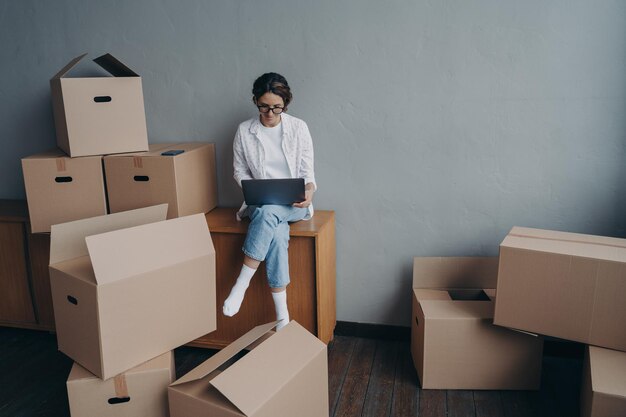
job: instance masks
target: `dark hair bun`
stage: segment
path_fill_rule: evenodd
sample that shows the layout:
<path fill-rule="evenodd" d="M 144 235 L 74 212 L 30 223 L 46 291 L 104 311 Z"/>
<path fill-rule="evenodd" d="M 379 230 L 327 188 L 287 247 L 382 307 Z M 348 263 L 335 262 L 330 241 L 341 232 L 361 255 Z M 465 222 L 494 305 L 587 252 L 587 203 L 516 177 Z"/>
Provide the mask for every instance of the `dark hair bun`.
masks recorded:
<path fill-rule="evenodd" d="M 270 92 L 279 96 L 283 99 L 285 108 L 288 106 L 292 99 L 292 94 L 287 81 L 283 76 L 277 73 L 269 72 L 271 73 L 266 73 L 256 79 L 253 85 L 252 93 L 256 101 L 257 100 L 266 93 Z"/>

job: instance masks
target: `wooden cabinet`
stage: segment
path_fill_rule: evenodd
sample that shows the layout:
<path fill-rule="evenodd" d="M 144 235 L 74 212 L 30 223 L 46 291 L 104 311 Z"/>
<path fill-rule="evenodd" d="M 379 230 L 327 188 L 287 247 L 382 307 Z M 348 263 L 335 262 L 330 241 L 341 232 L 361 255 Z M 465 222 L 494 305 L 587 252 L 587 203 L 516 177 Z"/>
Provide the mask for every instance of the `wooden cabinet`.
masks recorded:
<path fill-rule="evenodd" d="M 48 234 L 33 235 L 29 231 L 28 214 L 25 200 L 0 200 L 0 325 L 6 326 L 48 330 L 54 330 L 54 320 L 48 271 L 49 249 L 50 238 Z"/>
<path fill-rule="evenodd" d="M 47 330 L 54 330 L 54 318 L 48 268 L 50 244 L 50 234 L 30 234 L 26 202 L 19 200 L 0 200 L 0 326 L 8 326 Z M 290 316 L 326 343 L 332 340 L 336 321 L 335 276 L 336 272 L 335 221 L 334 212 L 318 210 L 312 220 L 296 222 L 290 226 L 289 263 L 291 282 L 287 289 L 288 304 Z M 239 313 L 231 318 L 224 316 L 220 310 L 241 268 L 243 260 L 242 248 L 249 220 L 238 222 L 235 217 L 236 210 L 231 208 L 217 208 L 206 215 L 216 252 L 217 330 L 194 341 L 190 345 L 215 348 L 224 347 L 257 325 L 275 320 L 274 306 L 267 280 L 264 262 L 260 266 L 251 283 Z"/>
<path fill-rule="evenodd" d="M 290 318 L 298 322 L 326 343 L 332 340 L 336 319 L 335 275 L 336 271 L 335 236 L 335 224 L 334 211 L 316 211 L 312 220 L 293 223 L 290 227 L 289 262 L 291 282 L 287 288 L 287 296 Z M 257 325 L 275 320 L 274 306 L 267 280 L 264 262 L 260 266 L 252 280 L 239 313 L 233 317 L 227 317 L 222 314 L 221 309 L 240 271 L 243 260 L 242 248 L 249 222 L 246 218 L 239 223 L 235 217 L 236 208 L 217 208 L 205 215 L 216 251 L 217 323 L 217 330 L 198 339 L 189 344 L 196 346 L 218 348 L 224 347 Z"/>

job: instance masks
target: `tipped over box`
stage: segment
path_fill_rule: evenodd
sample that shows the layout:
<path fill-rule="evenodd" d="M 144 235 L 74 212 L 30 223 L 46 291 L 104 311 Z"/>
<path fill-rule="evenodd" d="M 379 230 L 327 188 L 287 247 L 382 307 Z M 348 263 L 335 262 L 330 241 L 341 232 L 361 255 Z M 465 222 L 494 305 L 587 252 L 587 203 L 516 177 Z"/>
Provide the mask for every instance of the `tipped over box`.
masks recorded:
<path fill-rule="evenodd" d="M 169 352 L 105 381 L 94 375 L 75 362 L 66 383 L 71 417 L 116 417 L 120 416 L 129 417 L 168 417 L 167 387 L 175 379 L 174 352 Z"/>
<path fill-rule="evenodd" d="M 329 412 L 328 389 L 327 348 L 323 343 L 296 322 L 292 321 L 277 333 L 270 332 L 276 322 L 256 327 L 175 382 L 169 388 L 168 393 L 171 417 L 223 417 L 227 416 L 268 417 L 327 417 Z M 246 349 L 250 350 L 241 358 Z"/>
<path fill-rule="evenodd" d="M 411 334 L 411 353 L 423 389 L 466 389 L 515 390 L 538 389 L 540 383 L 543 342 L 541 338 L 492 325 L 498 258 L 431 258 L 415 258 L 413 270 L 413 310 Z"/>
<path fill-rule="evenodd" d="M 494 321 L 497 325 L 618 350 L 626 351 L 626 304 L 623 299 L 626 292 L 626 240 L 614 238 L 528 228 L 514 227 L 500 245 L 500 258 Z"/>
<path fill-rule="evenodd" d="M 215 253 L 204 215 L 200 214 L 164 221 L 168 205 L 162 205 L 56 225 L 51 228 L 50 278 L 59 350 L 99 377 L 107 379 L 215 330 L 216 325 L 215 276 Z"/>

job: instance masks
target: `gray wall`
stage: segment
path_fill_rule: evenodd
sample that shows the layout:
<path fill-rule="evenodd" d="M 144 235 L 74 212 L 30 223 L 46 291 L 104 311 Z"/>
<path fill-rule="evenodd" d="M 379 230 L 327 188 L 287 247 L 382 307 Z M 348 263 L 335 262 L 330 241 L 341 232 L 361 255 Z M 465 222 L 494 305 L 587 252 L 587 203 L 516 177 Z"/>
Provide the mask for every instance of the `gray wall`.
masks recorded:
<path fill-rule="evenodd" d="M 232 139 L 237 123 L 256 114 L 250 101 L 252 80 L 265 71 L 278 71 L 287 77 L 296 96 L 290 113 L 307 120 L 314 139 L 319 190 L 315 198 L 316 208 L 337 210 L 337 304 L 338 320 L 409 325 L 412 256 L 495 255 L 502 238 L 513 224 L 617 236 L 626 234 L 626 2 L 621 0 L 553 1 L 476 0 L 336 1 L 273 0 L 269 1 L 99 1 L 60 0 L 56 1 L 0 1 L 0 140 L 0 198 L 24 198 L 19 158 L 55 146 L 48 79 L 73 57 L 88 51 L 92 57 L 110 51 L 142 75 L 150 142 L 208 140 L 218 143 L 220 205 L 236 206 L 242 197 L 232 178 Z M 93 65 L 84 65 L 75 74 L 101 72 Z"/>

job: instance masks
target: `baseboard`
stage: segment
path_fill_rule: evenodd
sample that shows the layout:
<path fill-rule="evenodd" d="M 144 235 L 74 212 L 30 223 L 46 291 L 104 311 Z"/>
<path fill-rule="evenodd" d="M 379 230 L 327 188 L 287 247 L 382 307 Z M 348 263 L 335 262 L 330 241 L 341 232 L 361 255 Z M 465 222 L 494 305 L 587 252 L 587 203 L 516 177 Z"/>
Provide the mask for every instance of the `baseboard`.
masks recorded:
<path fill-rule="evenodd" d="M 410 341 L 410 328 L 408 327 L 378 324 L 360 323 L 353 322 L 337 321 L 334 333 L 335 335 L 368 338 L 388 340 Z"/>

